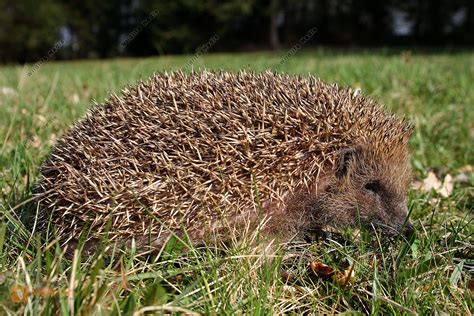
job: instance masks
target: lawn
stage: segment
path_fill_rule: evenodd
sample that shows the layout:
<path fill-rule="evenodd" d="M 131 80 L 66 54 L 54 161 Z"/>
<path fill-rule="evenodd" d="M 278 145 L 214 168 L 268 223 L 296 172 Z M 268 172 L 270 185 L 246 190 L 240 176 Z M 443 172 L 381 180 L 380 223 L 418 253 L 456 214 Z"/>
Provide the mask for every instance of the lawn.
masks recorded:
<path fill-rule="evenodd" d="M 196 58 L 192 56 L 166 56 L 153 58 L 82 61 L 45 63 L 36 69 L 33 65 L 0 67 L 0 313 L 93 314 L 168 313 L 299 313 L 308 312 L 317 313 L 426 314 L 441 313 L 469 315 L 473 313 L 474 274 L 473 223 L 474 193 L 474 53 L 466 51 L 451 53 L 383 50 L 346 52 L 327 50 L 303 50 L 280 63 L 285 53 L 210 54 Z M 270 68 L 280 72 L 315 75 L 328 82 L 360 88 L 362 93 L 378 100 L 395 113 L 406 116 L 415 123 L 416 128 L 410 143 L 415 182 L 433 183 L 433 173 L 445 186 L 445 190 L 412 188 L 409 193 L 410 217 L 418 233 L 409 240 L 397 240 L 390 244 L 364 231 L 349 230 L 319 238 L 313 244 L 297 245 L 283 252 L 270 264 L 266 262 L 261 250 L 245 242 L 232 244 L 226 249 L 205 248 L 182 252 L 178 246 L 169 244 L 158 256 L 145 258 L 136 254 L 133 248 L 124 254 L 116 252 L 112 261 L 100 255 L 82 263 L 77 256 L 73 261 L 65 259 L 57 242 L 42 244 L 36 233 L 22 224 L 22 201 L 29 198 L 29 191 L 38 175 L 37 168 L 47 156 L 56 139 L 95 103 L 102 103 L 109 93 L 119 93 L 124 86 L 146 78 L 154 72 L 180 69 L 192 59 L 196 68 L 262 71 Z M 343 272 L 353 269 L 353 278 L 344 282 L 318 276 L 308 268 L 308 261 L 321 262 Z M 286 283 L 279 276 L 280 264 L 295 272 L 296 279 Z"/>

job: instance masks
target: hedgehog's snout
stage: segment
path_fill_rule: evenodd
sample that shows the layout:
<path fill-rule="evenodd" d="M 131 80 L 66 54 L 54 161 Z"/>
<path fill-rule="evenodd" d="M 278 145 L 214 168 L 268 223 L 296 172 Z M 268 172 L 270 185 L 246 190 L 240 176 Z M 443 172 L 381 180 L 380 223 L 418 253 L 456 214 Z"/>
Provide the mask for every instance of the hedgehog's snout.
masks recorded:
<path fill-rule="evenodd" d="M 403 203 L 398 203 L 399 207 L 394 207 L 387 209 L 381 211 L 379 217 L 375 219 L 372 224 L 384 235 L 391 237 L 401 236 L 406 238 L 410 238 L 415 232 L 414 226 L 408 221 L 407 206 Z"/>

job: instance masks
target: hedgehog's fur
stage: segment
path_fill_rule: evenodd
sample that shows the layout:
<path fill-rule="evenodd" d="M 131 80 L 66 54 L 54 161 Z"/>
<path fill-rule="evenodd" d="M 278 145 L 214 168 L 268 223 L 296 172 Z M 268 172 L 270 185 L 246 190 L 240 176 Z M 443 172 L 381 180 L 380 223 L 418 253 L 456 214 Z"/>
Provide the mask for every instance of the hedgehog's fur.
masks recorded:
<path fill-rule="evenodd" d="M 106 103 L 93 109 L 58 141 L 49 159 L 43 164 L 37 192 L 45 225 L 50 217 L 64 243 L 76 242 L 84 228 L 89 227 L 93 241 L 108 233 L 108 239 L 122 244 L 134 237 L 140 247 L 161 245 L 172 231 L 179 234 L 185 228 L 192 241 L 198 243 L 222 226 L 236 227 L 246 220 L 256 222 L 259 211 L 269 219 L 264 233 L 287 240 L 296 233 L 328 225 L 351 225 L 359 223 L 382 227 L 382 231 L 392 235 L 401 228 L 406 216 L 406 189 L 410 176 L 407 142 L 412 131 L 408 123 L 386 113 L 374 102 L 349 89 L 341 89 L 312 77 L 281 75 L 268 72 L 260 74 L 241 72 L 237 74 L 204 72 L 187 75 L 180 72 L 156 75 L 147 81 L 125 90 L 122 97 L 110 96 Z"/>

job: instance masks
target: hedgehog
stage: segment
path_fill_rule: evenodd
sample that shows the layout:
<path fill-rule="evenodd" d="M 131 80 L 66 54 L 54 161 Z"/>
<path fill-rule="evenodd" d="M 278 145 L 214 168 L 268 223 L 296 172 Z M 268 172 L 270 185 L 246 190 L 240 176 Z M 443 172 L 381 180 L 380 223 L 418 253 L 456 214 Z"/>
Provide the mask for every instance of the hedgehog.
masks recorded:
<path fill-rule="evenodd" d="M 187 236 L 192 244 L 204 244 L 215 238 L 225 238 L 231 233 L 240 236 L 266 219 L 260 233 L 264 238 L 283 244 L 309 232 L 327 227 L 349 227 L 359 225 L 377 230 L 386 236 L 409 235 L 414 231 L 407 219 L 407 188 L 411 177 L 408 143 L 413 128 L 408 121 L 387 112 L 376 102 L 363 96 L 357 91 L 328 84 L 312 76 L 278 74 L 270 71 L 261 73 L 241 71 L 237 73 L 204 71 L 187 74 L 180 72 L 154 74 L 151 78 L 124 89 L 121 96 L 112 93 L 104 104 L 94 107 L 58 140 L 50 156 L 40 168 L 40 177 L 35 193 L 40 209 L 39 227 L 53 226 L 63 245 L 74 249 L 83 235 L 91 252 L 103 238 L 118 245 L 130 245 L 132 239 L 139 250 L 148 251 L 162 247 L 172 236 Z"/>

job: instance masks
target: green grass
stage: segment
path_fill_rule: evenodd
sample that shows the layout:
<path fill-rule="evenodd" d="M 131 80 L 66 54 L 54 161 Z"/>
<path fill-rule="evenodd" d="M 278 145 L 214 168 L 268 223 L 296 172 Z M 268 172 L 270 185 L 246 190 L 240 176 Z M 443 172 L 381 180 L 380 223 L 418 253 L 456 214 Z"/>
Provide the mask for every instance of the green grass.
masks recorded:
<path fill-rule="evenodd" d="M 30 77 L 26 75 L 31 66 L 0 66 L 0 313 L 129 314 L 133 311 L 164 313 L 241 313 L 264 314 L 289 312 L 399 314 L 411 313 L 430 314 L 437 312 L 468 315 L 474 311 L 472 286 L 474 258 L 473 241 L 474 176 L 468 173 L 467 181 L 457 181 L 452 194 L 446 199 L 433 192 L 410 191 L 411 218 L 417 230 L 417 236 L 408 241 L 399 240 L 389 246 L 365 231 L 356 236 L 350 231 L 306 245 L 296 245 L 269 263 L 258 247 L 250 246 L 248 242 L 232 243 L 225 252 L 211 247 L 184 252 L 169 244 L 158 256 L 145 258 L 136 254 L 133 248 L 123 252 L 116 250 L 113 260 L 105 260 L 101 254 L 82 263 L 77 256 L 71 261 L 64 258 L 62 250 L 54 240 L 42 245 L 37 235 L 24 227 L 20 220 L 22 206 L 16 206 L 28 196 L 29 189 L 38 176 L 37 168 L 48 154 L 52 144 L 74 121 L 82 116 L 95 100 L 100 104 L 110 93 L 159 71 L 179 69 L 192 56 L 165 56 L 159 58 L 64 62 L 44 64 Z M 387 50 L 348 52 L 318 50 L 298 52 L 283 65 L 277 65 L 285 53 L 215 54 L 201 57 L 195 66 L 236 71 L 242 69 L 260 71 L 271 69 L 289 73 L 313 74 L 327 81 L 361 88 L 363 93 L 379 100 L 394 112 L 408 116 L 417 126 L 410 144 L 415 178 L 422 181 L 431 170 L 441 177 L 447 174 L 456 176 L 465 165 L 474 165 L 474 54 L 470 52 L 446 53 L 410 53 Z M 355 279 L 345 287 L 333 281 L 316 277 L 307 271 L 308 260 L 317 260 L 341 270 L 354 266 Z M 278 275 L 281 262 L 297 275 L 296 281 L 285 283 Z M 24 302 L 16 302 L 11 293 L 32 292 Z M 5 93 L 5 87 L 13 89 L 14 93 Z"/>

